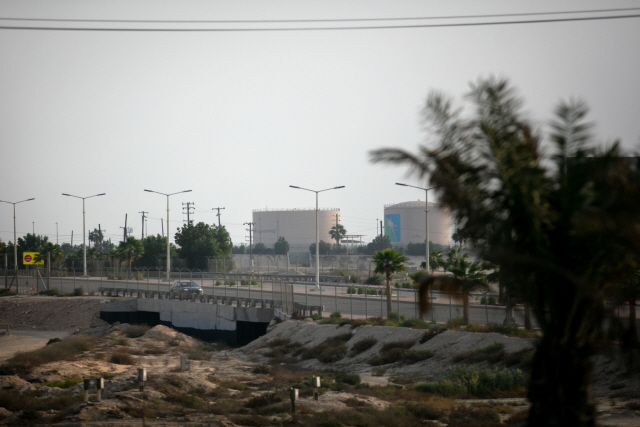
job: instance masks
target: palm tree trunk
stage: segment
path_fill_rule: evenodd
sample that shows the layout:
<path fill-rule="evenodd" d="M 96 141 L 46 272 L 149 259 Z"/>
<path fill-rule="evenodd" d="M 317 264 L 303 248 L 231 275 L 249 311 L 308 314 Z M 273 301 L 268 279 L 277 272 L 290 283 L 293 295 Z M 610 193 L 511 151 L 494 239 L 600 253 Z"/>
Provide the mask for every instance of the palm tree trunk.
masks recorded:
<path fill-rule="evenodd" d="M 595 405 L 590 397 L 592 364 L 589 359 L 591 353 L 586 346 L 573 343 L 562 342 L 552 337 L 543 336 L 540 341 L 534 358 L 528 396 L 529 401 L 533 403 L 529 413 L 528 426 L 595 426 Z"/>
<path fill-rule="evenodd" d="M 389 316 L 392 311 L 392 305 L 391 284 L 391 278 L 390 274 L 386 274 L 386 284 L 387 304 L 387 318 L 389 318 Z"/>
<path fill-rule="evenodd" d="M 467 292 L 463 292 L 462 297 L 463 295 L 463 321 L 464 325 L 468 325 L 469 323 L 469 293 Z"/>
<path fill-rule="evenodd" d="M 631 299 L 628 301 L 629 305 L 629 312 L 628 321 L 629 323 L 622 337 L 622 343 L 624 347 L 629 349 L 638 347 L 638 338 L 636 322 L 636 299 Z"/>
<path fill-rule="evenodd" d="M 525 301 L 524 306 L 524 325 L 525 329 L 530 331 L 532 329 L 531 318 L 531 307 L 529 303 Z"/>

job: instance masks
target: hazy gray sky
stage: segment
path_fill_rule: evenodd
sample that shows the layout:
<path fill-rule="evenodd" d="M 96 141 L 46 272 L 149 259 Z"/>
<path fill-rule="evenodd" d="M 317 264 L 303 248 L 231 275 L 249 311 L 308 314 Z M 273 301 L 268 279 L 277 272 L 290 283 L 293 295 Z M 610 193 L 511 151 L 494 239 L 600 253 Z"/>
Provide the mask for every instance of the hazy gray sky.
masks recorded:
<path fill-rule="evenodd" d="M 190 189 L 191 193 L 171 197 L 171 234 L 183 223 L 182 202 L 195 202 L 194 221 L 216 222 L 214 207 L 226 207 L 221 216 L 236 245 L 249 236 L 242 224 L 251 220 L 253 209 L 314 207 L 314 194 L 287 187 L 292 184 L 317 190 L 345 184 L 346 188 L 320 194 L 320 207 L 340 207 L 342 222 L 350 234 L 365 234 L 368 241 L 376 234 L 376 218 L 382 218 L 385 204 L 425 198 L 421 191 L 393 185 L 400 180 L 417 186 L 425 183 L 406 178 L 403 168 L 369 164 L 368 150 L 385 146 L 414 149 L 425 140 L 419 113 L 430 89 L 438 89 L 459 98 L 479 76 L 507 76 L 521 92 L 529 117 L 543 129 L 559 99 L 575 96 L 588 101 L 599 141 L 621 139 L 625 148 L 636 150 L 640 141 L 640 18 L 492 26 L 324 31 L 230 32 L 120 32 L 0 30 L 0 136 L 2 143 L 1 200 L 18 201 L 32 197 L 36 200 L 17 205 L 18 237 L 34 230 L 55 242 L 58 222 L 59 241 L 81 243 L 83 201 L 60 195 L 64 192 L 80 196 L 107 193 L 86 202 L 87 231 L 101 225 L 116 244 L 121 237 L 126 213 L 135 237 L 140 237 L 141 211 L 149 211 L 148 233 L 161 233 L 161 218 L 166 218 L 166 197 L 143 192 L 145 188 L 167 193 Z M 0 1 L 0 18 L 156 20 L 230 20 L 384 18 L 545 12 L 637 7 L 637 1 L 370 1 L 183 1 Z M 594 14 L 365 23 L 193 24 L 0 21 L 0 26 L 147 28 L 247 28 L 420 24 L 639 14 L 637 10 Z M 13 241 L 12 205 L 0 204 L 0 240 Z"/>

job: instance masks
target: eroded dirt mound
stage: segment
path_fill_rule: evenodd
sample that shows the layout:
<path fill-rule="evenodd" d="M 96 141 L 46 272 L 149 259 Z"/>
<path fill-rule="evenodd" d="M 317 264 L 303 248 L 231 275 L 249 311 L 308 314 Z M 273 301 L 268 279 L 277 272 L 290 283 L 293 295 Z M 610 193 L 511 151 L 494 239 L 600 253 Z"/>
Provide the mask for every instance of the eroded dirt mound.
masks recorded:
<path fill-rule="evenodd" d="M 71 333 L 83 331 L 89 329 L 107 326 L 108 324 L 100 319 L 100 303 L 110 301 L 110 299 L 101 297 L 60 297 L 38 296 L 15 296 L 0 298 L 0 323 L 8 323 L 12 329 L 26 329 L 67 331 Z"/>

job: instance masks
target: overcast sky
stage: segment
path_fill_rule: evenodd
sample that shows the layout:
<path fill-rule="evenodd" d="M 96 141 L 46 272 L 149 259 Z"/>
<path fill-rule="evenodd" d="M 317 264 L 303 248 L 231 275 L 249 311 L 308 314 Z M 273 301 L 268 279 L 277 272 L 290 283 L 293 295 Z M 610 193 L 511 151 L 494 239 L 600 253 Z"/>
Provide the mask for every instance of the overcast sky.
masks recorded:
<path fill-rule="evenodd" d="M 0 29 L 0 76 L 1 200 L 18 201 L 35 196 L 35 200 L 17 205 L 17 236 L 34 231 L 56 241 L 56 222 L 60 242 L 82 243 L 82 201 L 60 195 L 64 192 L 79 196 L 107 193 L 86 201 L 87 231 L 101 226 L 116 244 L 121 238 L 126 214 L 134 236 L 141 237 L 141 211 L 148 211 L 148 233 L 157 234 L 166 215 L 166 197 L 144 192 L 145 188 L 165 193 L 194 190 L 171 198 L 171 232 L 183 224 L 182 203 L 195 202 L 194 221 L 217 222 L 213 207 L 225 207 L 221 217 L 236 245 L 249 236 L 242 224 L 252 220 L 252 209 L 315 207 L 315 194 L 289 188 L 290 184 L 317 190 L 342 185 L 347 188 L 320 193 L 320 207 L 340 209 L 342 222 L 349 234 L 364 234 L 366 242 L 373 238 L 385 204 L 424 199 L 423 191 L 393 185 L 399 181 L 421 186 L 426 184 L 406 177 L 404 168 L 370 164 L 368 151 L 386 146 L 414 149 L 427 138 L 420 125 L 420 112 L 429 91 L 436 88 L 460 99 L 473 80 L 492 75 L 509 78 L 523 96 L 528 117 L 544 130 L 558 101 L 574 96 L 588 101 L 599 141 L 621 140 L 627 150 L 637 150 L 640 140 L 640 18 L 586 21 L 461 27 L 302 31 L 146 32 L 55 31 Z M 243 1 L 0 1 L 0 18 L 111 20 L 285 20 L 423 17 L 570 11 L 637 7 L 637 1 L 370 1 Z M 491 18 L 327 23 L 110 23 L 0 20 L 0 26 L 111 28 L 232 29 L 433 24 L 640 14 L 640 10 L 583 14 Z M 13 206 L 0 203 L 0 240 L 13 241 Z"/>

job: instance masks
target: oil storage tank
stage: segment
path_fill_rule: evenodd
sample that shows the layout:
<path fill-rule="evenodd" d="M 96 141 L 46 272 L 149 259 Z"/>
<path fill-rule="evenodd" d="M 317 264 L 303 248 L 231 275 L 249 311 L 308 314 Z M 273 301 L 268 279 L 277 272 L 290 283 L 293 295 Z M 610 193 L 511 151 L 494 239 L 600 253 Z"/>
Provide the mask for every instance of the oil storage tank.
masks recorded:
<path fill-rule="evenodd" d="M 308 251 L 311 244 L 315 243 L 316 229 L 316 209 L 263 209 L 253 210 L 254 236 L 254 244 L 262 243 L 267 247 L 272 247 L 279 237 L 284 237 L 289 244 L 291 251 Z M 340 221 L 340 210 L 336 208 L 320 208 L 318 212 L 319 240 L 334 243 L 329 234 L 330 229 Z"/>
<path fill-rule="evenodd" d="M 409 243 L 424 243 L 426 230 L 426 222 L 425 201 L 409 201 L 400 203 L 385 205 L 384 210 L 384 217 L 385 233 L 390 239 L 391 243 L 395 246 L 405 246 Z M 429 202 L 429 239 L 431 242 L 443 245 L 450 245 L 450 219 L 449 209 L 445 206 L 435 203 Z"/>

